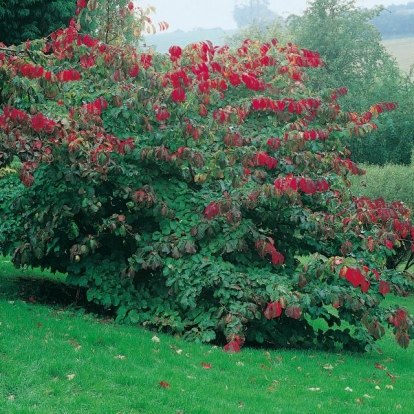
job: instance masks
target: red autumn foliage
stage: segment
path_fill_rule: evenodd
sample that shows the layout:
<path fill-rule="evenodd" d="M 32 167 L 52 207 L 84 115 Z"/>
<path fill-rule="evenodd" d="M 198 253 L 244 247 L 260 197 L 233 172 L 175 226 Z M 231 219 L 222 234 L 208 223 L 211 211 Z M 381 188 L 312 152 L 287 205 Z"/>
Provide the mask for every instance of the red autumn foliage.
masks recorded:
<path fill-rule="evenodd" d="M 264 315 L 266 319 L 271 319 L 276 318 L 280 316 L 282 312 L 282 308 L 281 304 L 277 301 L 278 302 L 272 302 L 268 304 L 265 311 L 264 310 Z"/>

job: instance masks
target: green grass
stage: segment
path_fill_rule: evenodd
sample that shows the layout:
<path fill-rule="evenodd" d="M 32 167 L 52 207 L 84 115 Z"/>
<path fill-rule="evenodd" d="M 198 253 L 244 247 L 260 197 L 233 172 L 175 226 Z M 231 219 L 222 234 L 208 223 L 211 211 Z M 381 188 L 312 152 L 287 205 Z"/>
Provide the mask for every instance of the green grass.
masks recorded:
<path fill-rule="evenodd" d="M 372 198 L 376 198 L 383 197 L 387 202 L 402 201 L 410 206 L 414 206 L 414 187 L 412 183 L 412 179 L 414 172 L 414 163 L 409 166 L 388 164 L 383 166 L 370 165 L 360 166 L 366 170 L 366 174 L 362 176 L 352 176 L 351 179 L 354 193 Z"/>
<path fill-rule="evenodd" d="M 275 349 L 243 349 L 241 353 L 231 354 L 224 353 L 221 348 L 184 342 L 178 338 L 157 334 L 135 327 L 115 325 L 107 320 L 57 306 L 48 306 L 32 303 L 20 295 L 12 276 L 10 266 L 3 262 L 0 271 L 0 413 L 155 413 L 227 413 L 356 413 L 411 413 L 414 402 L 413 349 L 404 350 L 397 347 L 392 336 L 388 335 L 381 343 L 384 354 L 371 353 L 358 355 Z M 414 297 L 391 299 L 387 302 L 397 301 L 414 313 Z M 163 388 L 158 384 L 162 381 L 167 382 L 171 388 Z M 202 362 L 212 365 L 210 369 L 203 368 Z"/>

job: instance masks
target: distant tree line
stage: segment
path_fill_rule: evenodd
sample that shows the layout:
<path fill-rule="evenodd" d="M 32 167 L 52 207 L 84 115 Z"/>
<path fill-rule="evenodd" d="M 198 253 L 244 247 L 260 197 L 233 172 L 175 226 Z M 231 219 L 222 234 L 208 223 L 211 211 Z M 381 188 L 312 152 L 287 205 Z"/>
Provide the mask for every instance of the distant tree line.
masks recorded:
<path fill-rule="evenodd" d="M 414 35 L 414 2 L 410 2 L 403 5 L 392 5 L 384 9 L 379 15 L 372 19 L 372 22 L 380 32 L 383 38 L 398 37 L 408 37 Z"/>

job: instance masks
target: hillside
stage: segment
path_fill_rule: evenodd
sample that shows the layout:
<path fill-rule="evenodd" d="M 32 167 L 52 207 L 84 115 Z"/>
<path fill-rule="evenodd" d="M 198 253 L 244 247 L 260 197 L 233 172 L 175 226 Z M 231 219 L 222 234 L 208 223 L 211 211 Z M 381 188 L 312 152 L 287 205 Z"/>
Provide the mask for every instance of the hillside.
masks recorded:
<path fill-rule="evenodd" d="M 402 70 L 408 72 L 410 68 L 410 66 L 414 64 L 414 37 L 408 37 L 406 38 L 400 38 L 385 40 L 382 42 L 385 47 L 390 54 L 396 58 Z"/>

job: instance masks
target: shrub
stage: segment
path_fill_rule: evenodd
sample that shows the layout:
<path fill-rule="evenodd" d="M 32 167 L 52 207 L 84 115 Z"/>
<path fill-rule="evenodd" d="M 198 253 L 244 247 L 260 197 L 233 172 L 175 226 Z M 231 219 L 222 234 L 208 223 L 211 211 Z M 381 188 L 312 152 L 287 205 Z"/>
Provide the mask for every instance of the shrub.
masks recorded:
<path fill-rule="evenodd" d="M 239 349 L 244 341 L 284 346 L 368 349 L 385 334 L 383 324 L 391 324 L 399 344 L 406 347 L 413 333 L 412 319 L 403 308 L 383 309 L 378 305 L 388 292 L 404 296 L 410 284 L 399 272 L 385 268 L 386 257 L 393 254 L 395 245 L 412 248 L 413 229 L 409 210 L 401 204 L 355 197 L 349 192 L 347 175 L 364 172 L 337 149 L 345 135 L 361 136 L 376 127 L 371 118 L 396 106 L 391 103 L 377 103 L 362 115 L 341 112 L 336 97 L 347 92 L 343 89 L 328 90 L 317 96 L 306 86 L 308 68 L 324 65 L 317 53 L 289 45 L 245 41 L 235 53 L 225 47 L 217 48 L 207 42 L 171 48 L 169 55 L 148 54 L 127 46 L 108 46 L 78 32 L 74 21 L 69 28 L 56 32 L 50 39 L 3 52 L 0 57 L 3 96 L 8 103 L 0 114 L 0 159 L 6 164 L 13 153 L 23 161 L 19 176 L 26 189 L 14 200 L 11 219 L 21 220 L 21 226 L 3 229 L 2 251 L 13 255 L 15 266 L 32 265 L 67 272 L 69 281 L 88 288 L 88 299 L 116 310 L 118 321 L 142 325 L 201 341 L 228 341 L 227 349 Z M 311 319 L 322 318 L 327 322 L 326 330 L 312 328 Z M 340 329 L 341 321 L 348 321 L 355 329 Z M 298 256 L 311 256 L 310 263 L 300 263 Z"/>
<path fill-rule="evenodd" d="M 352 178 L 352 183 L 355 189 L 355 193 L 368 197 L 373 198 L 383 197 L 387 202 L 400 201 L 404 202 L 412 208 L 414 205 L 414 189 L 412 183 L 412 179 L 414 172 L 414 165 L 408 166 L 387 164 L 383 166 L 370 165 L 363 168 L 367 171 L 365 176 Z"/>
<path fill-rule="evenodd" d="M 351 181 L 354 187 L 354 192 L 362 196 L 373 198 L 383 197 L 386 201 L 391 203 L 397 200 L 404 202 L 411 210 L 414 205 L 414 189 L 412 185 L 412 178 L 414 171 L 414 164 L 407 166 L 388 164 L 384 166 L 366 165 L 366 174 L 362 177 L 353 177 Z M 388 268 L 401 268 L 407 271 L 414 265 L 414 253 L 403 245 L 394 248 L 395 254 L 388 257 L 386 263 Z"/>

